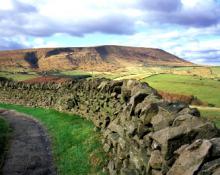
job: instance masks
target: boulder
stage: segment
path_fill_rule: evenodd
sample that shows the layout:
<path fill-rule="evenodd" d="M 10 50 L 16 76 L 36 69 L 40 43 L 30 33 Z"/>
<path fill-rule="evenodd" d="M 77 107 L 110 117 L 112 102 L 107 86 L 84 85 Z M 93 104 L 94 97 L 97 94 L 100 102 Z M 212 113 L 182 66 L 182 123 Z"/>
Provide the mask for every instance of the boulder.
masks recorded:
<path fill-rule="evenodd" d="M 154 150 L 151 154 L 151 156 L 148 163 L 148 167 L 149 171 L 152 167 L 152 169 L 161 170 L 162 168 L 163 160 L 164 162 L 161 152 L 158 150 Z"/>
<path fill-rule="evenodd" d="M 135 95 L 130 98 L 130 102 L 129 103 L 131 104 L 130 115 L 130 116 L 134 115 L 136 105 L 139 103 L 141 103 L 148 94 L 144 93 L 146 92 L 138 91 Z"/>
<path fill-rule="evenodd" d="M 218 167 L 213 173 L 212 175 L 219 175 L 220 173 L 220 168 Z"/>
<path fill-rule="evenodd" d="M 175 120 L 174 120 L 172 125 L 175 127 L 182 125 L 188 126 L 186 125 L 195 126 L 200 125 L 204 123 L 206 121 L 201 118 L 199 118 L 189 114 L 182 114 L 184 115 L 180 115 L 175 118 Z"/>
<path fill-rule="evenodd" d="M 141 110 L 140 114 L 139 116 L 142 121 L 144 125 L 147 125 L 151 123 L 151 120 L 153 116 L 157 115 L 157 114 L 159 110 L 157 104 L 153 103 L 152 103 L 145 105 Z"/>
<path fill-rule="evenodd" d="M 196 140 L 195 142 L 188 146 L 183 150 L 182 151 L 178 158 L 175 162 L 174 164 L 168 172 L 167 175 L 194 175 L 199 169 L 203 162 L 209 154 L 209 150 L 210 150 L 212 145 L 210 141 L 206 140 Z"/>
<path fill-rule="evenodd" d="M 204 163 L 200 169 L 198 173 L 198 175 L 211 175 L 215 173 L 220 172 L 219 169 L 220 171 L 220 158 Z"/>
<path fill-rule="evenodd" d="M 103 148 L 105 152 L 109 152 L 109 151 L 111 147 L 111 145 L 110 145 L 106 143 L 107 144 L 104 144 Z"/>
<path fill-rule="evenodd" d="M 162 172 L 158 170 L 152 169 L 151 171 L 151 175 L 163 175 L 163 173 Z"/>
<path fill-rule="evenodd" d="M 165 128 L 171 126 L 175 118 L 175 116 L 171 113 L 160 107 L 159 108 L 157 115 L 154 115 L 152 118 L 150 123 L 151 123 L 154 129 L 154 131 L 157 131 Z"/>
<path fill-rule="evenodd" d="M 134 169 L 122 168 L 120 172 L 120 175 L 140 175 L 140 173 L 136 170 Z"/>
<path fill-rule="evenodd" d="M 209 141 L 213 144 L 211 145 L 213 145 L 211 151 L 211 157 L 216 158 L 220 157 L 220 138 L 214 138 Z"/>
<path fill-rule="evenodd" d="M 208 122 L 207 123 L 203 123 L 197 126 L 194 126 L 194 124 L 190 125 L 181 125 L 177 127 L 168 127 L 155 132 L 150 137 L 158 143 L 163 155 L 166 160 L 170 159 L 173 155 L 173 152 L 179 148 L 182 145 L 190 143 L 197 139 L 210 139 L 219 135 L 219 133 L 218 129 L 216 129 L 214 125 Z"/>
<path fill-rule="evenodd" d="M 124 127 L 119 124 L 119 122 L 117 125 L 117 122 L 113 121 L 108 125 L 108 129 L 112 131 L 112 132 L 116 132 L 117 133 L 122 137 L 124 136 L 125 132 L 125 131 Z"/>
<path fill-rule="evenodd" d="M 182 109 L 179 113 L 180 115 L 183 114 L 181 115 L 187 114 L 194 115 L 192 116 L 200 117 L 200 113 L 198 109 L 196 108 L 186 108 Z"/>
<path fill-rule="evenodd" d="M 163 102 L 159 102 L 158 105 L 163 108 L 170 112 L 177 113 L 186 108 L 188 108 L 188 105 L 184 103 L 174 102 L 176 103 L 172 103 L 165 101 L 161 101 Z"/>

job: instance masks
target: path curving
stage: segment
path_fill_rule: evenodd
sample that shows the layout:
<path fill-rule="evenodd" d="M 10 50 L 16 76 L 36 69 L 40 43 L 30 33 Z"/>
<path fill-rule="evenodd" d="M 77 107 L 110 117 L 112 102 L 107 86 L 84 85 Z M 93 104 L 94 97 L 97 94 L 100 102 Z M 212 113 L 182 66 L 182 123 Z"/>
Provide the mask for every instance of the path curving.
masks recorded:
<path fill-rule="evenodd" d="M 52 162 L 52 159 L 49 139 L 44 129 L 38 122 L 31 118 L 23 114 L 14 111 L 4 110 L 0 110 L 0 116 L 6 120 L 10 125 L 13 131 L 10 138 L 8 151 L 5 160 L 2 171 L 4 175 L 56 175 L 56 172 Z"/>

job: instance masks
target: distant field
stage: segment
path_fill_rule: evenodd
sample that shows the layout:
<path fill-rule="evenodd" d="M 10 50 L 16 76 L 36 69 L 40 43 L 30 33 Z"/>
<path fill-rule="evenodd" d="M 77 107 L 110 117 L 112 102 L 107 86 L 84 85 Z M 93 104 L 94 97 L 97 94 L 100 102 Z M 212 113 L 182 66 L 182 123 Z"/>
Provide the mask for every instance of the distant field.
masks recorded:
<path fill-rule="evenodd" d="M 220 86 L 220 81 L 213 80 L 205 78 L 200 78 L 196 76 L 179 75 L 167 74 L 160 74 L 158 75 L 154 75 L 143 80 L 142 81 L 148 82 L 151 86 L 159 90 L 166 91 L 166 92 L 182 94 L 189 95 L 193 95 L 197 97 L 203 101 L 208 103 L 213 104 L 217 107 L 220 107 L 220 92 L 219 94 Z"/>
<path fill-rule="evenodd" d="M 141 80 L 152 75 L 163 74 L 187 75 L 195 76 L 203 78 L 216 79 L 220 78 L 220 67 L 179 67 L 153 66 L 149 66 L 135 65 L 129 64 L 125 67 L 114 71 L 98 72 L 100 71 L 76 70 L 60 71 L 54 70 L 54 72 L 50 71 L 45 74 L 45 72 L 43 73 L 44 75 L 65 76 L 73 77 L 82 76 L 93 76 L 99 78 L 103 77 L 117 80 L 124 79 L 134 79 Z M 13 69 L 4 70 L 0 70 L 0 76 L 4 76 L 18 81 L 25 80 L 37 77 L 37 75 L 38 77 L 40 72 L 35 72 L 32 70 L 18 68 L 18 69 L 13 70 Z"/>
<path fill-rule="evenodd" d="M 30 79 L 38 77 L 38 75 L 34 72 L 33 72 L 26 74 L 19 73 L 15 72 L 16 73 L 6 72 L 1 72 L 0 70 L 0 77 L 4 77 L 18 81 L 21 81 Z"/>
<path fill-rule="evenodd" d="M 215 66 L 217 67 L 212 67 L 211 69 L 214 75 L 217 75 L 215 76 L 220 78 L 220 66 Z"/>
<path fill-rule="evenodd" d="M 2 104 L 0 102 L 0 108 L 11 109 L 30 115 L 37 119 L 41 121 L 43 125 L 47 128 L 52 139 L 52 149 L 59 175 L 97 174 L 97 175 L 102 174 L 102 168 L 104 167 L 107 157 L 104 152 L 100 140 L 100 134 L 94 131 L 94 125 L 89 121 L 85 120 L 79 116 L 58 112 L 54 110 L 50 109 L 36 108 L 26 107 L 18 105 Z M 0 136 L 1 140 L 1 134 L 6 131 L 5 123 L 0 120 Z M 4 126 L 4 130 L 1 129 L 2 126 Z"/>
<path fill-rule="evenodd" d="M 209 119 L 212 121 L 214 121 L 217 127 L 220 128 L 220 109 L 217 110 L 205 109 L 200 108 L 199 110 L 201 114 L 201 116 Z"/>
<path fill-rule="evenodd" d="M 69 76 L 75 75 L 73 76 L 80 75 L 91 75 L 91 73 L 89 72 L 84 71 L 80 70 L 72 70 L 68 71 L 61 71 L 57 74 L 64 75 L 71 75 Z"/>

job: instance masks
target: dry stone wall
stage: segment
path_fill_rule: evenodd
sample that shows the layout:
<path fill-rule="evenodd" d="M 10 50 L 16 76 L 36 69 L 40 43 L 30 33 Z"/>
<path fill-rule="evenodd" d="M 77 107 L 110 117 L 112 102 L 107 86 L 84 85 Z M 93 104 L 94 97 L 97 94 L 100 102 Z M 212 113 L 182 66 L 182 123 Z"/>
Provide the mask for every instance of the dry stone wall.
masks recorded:
<path fill-rule="evenodd" d="M 90 120 L 92 120 L 96 127 L 100 129 L 103 135 L 102 139 L 104 150 L 109 153 L 110 159 L 106 169 L 109 174 L 114 175 L 161 175 L 165 174 L 170 175 L 199 175 L 220 174 L 220 133 L 214 124 L 200 117 L 198 110 L 189 108 L 188 106 L 182 103 L 170 103 L 163 100 L 153 88 L 149 87 L 147 83 L 142 83 L 135 80 L 112 81 L 105 79 L 93 79 L 89 80 L 84 80 L 74 81 L 63 84 L 55 84 L 51 83 L 45 84 L 28 84 L 4 80 L 0 81 L 0 101 L 3 102 L 20 104 L 32 106 L 54 108 L 61 111 L 68 111 L 73 113 L 80 114 Z"/>

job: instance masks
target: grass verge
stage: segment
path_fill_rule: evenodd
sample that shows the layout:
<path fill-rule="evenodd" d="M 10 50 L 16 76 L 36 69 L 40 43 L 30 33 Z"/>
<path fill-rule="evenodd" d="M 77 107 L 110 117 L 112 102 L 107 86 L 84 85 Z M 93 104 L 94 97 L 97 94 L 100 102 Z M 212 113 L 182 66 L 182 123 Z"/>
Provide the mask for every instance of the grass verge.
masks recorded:
<path fill-rule="evenodd" d="M 94 131 L 94 126 L 91 122 L 84 119 L 78 116 L 59 112 L 52 109 L 34 108 L 11 104 L 0 104 L 0 108 L 9 109 L 13 109 L 17 111 L 30 115 L 37 119 L 47 128 L 50 135 L 52 139 L 52 149 L 54 158 L 57 168 L 59 175 L 77 175 L 98 174 L 102 174 L 102 168 L 104 167 L 107 160 L 100 141 L 100 134 Z"/>
<path fill-rule="evenodd" d="M 9 135 L 10 129 L 8 124 L 4 119 L 0 118 L 0 173 L 1 175 L 1 170 L 3 163 L 5 155 L 5 154 L 7 147 Z"/>

